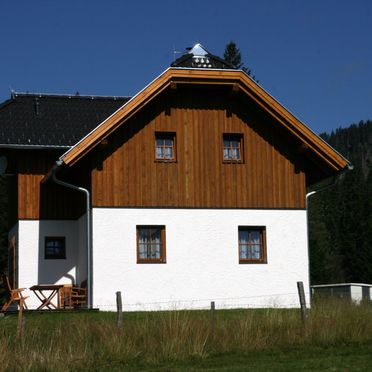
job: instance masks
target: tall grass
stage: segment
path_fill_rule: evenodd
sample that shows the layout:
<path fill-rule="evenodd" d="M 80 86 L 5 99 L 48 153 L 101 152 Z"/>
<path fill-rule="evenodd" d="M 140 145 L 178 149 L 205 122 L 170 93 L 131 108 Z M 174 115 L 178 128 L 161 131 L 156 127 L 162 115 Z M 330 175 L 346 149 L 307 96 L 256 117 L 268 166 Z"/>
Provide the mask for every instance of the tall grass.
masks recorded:
<path fill-rule="evenodd" d="M 299 310 L 270 309 L 254 310 L 217 310 L 215 325 L 211 324 L 210 314 L 206 311 L 184 311 L 141 313 L 125 313 L 124 318 L 124 327 L 119 331 L 116 326 L 115 315 L 111 313 L 51 314 L 27 314 L 27 323 L 23 341 L 17 340 L 15 332 L 16 326 L 16 317 L 8 316 L 0 319 L 0 370 L 50 370 L 54 371 L 71 370 L 93 370 L 137 365 L 156 364 L 173 361 L 180 361 L 192 358 L 205 358 L 212 354 L 228 352 L 252 352 L 275 349 L 283 350 L 295 347 L 322 346 L 334 346 L 347 343 L 364 343 L 372 341 L 372 303 L 357 305 L 345 301 L 323 300 L 314 304 L 310 312 L 306 328 L 301 321 Z"/>

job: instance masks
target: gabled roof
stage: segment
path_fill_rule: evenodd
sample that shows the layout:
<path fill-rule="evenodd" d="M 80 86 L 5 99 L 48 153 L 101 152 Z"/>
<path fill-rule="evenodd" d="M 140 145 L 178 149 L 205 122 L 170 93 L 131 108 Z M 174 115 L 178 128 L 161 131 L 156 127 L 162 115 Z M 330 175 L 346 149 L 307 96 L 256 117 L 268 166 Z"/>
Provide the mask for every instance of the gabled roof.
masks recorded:
<path fill-rule="evenodd" d="M 57 95 L 30 93 L 12 93 L 12 97 L 0 105 L 0 147 L 70 147 L 91 131 L 106 118 L 128 101 L 129 97 L 106 97 L 71 95 Z"/>
<path fill-rule="evenodd" d="M 172 85 L 185 84 L 230 85 L 246 94 L 273 117 L 295 137 L 333 172 L 338 172 L 351 164 L 341 155 L 301 122 L 261 87 L 241 70 L 199 69 L 169 68 L 146 87 L 82 139 L 73 147 L 61 156 L 60 160 L 66 165 L 71 166 L 84 156 L 106 137 L 120 126 L 125 125 L 126 121 L 162 92 Z"/>

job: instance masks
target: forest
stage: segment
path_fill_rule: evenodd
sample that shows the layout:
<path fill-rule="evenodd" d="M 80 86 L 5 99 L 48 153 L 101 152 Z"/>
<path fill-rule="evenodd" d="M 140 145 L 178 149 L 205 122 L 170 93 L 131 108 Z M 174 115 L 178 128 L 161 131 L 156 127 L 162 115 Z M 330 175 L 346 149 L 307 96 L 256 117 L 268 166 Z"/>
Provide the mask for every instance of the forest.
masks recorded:
<path fill-rule="evenodd" d="M 334 132 L 321 134 L 322 138 L 353 163 L 354 169 L 345 173 L 336 181 L 335 185 L 309 198 L 309 232 L 310 254 L 311 284 L 320 284 L 350 282 L 372 283 L 372 166 L 372 120 L 358 122 L 346 128 L 338 129 Z"/>
<path fill-rule="evenodd" d="M 332 186 L 310 197 L 308 201 L 309 225 L 310 268 L 311 284 L 320 284 L 350 282 L 372 283 L 372 156 L 372 121 L 368 120 L 353 124 L 346 128 L 340 128 L 331 133 L 322 133 L 321 137 L 353 163 L 354 169 L 344 173 L 335 180 L 326 180 Z M 0 272 L 6 270 L 8 245 L 7 238 L 8 225 L 7 218 L 7 182 L 6 177 L 0 177 Z M 0 285 L 0 298 L 3 293 L 3 287 Z"/>

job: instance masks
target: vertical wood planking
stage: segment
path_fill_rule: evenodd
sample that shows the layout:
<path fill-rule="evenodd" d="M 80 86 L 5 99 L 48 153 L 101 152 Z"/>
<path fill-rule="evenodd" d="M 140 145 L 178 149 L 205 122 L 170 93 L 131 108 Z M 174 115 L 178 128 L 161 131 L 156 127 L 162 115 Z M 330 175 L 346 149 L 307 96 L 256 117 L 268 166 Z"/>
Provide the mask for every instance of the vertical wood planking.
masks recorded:
<path fill-rule="evenodd" d="M 51 167 L 55 158 L 56 154 L 43 151 L 26 150 L 28 151 L 21 151 L 17 153 L 18 174 L 13 186 L 16 190 L 12 190 L 16 196 L 16 202 L 18 211 L 16 217 L 19 219 L 24 219 L 63 218 L 76 218 L 76 212 L 78 208 L 78 197 L 74 194 L 62 188 L 56 187 L 55 183 L 50 180 L 47 184 L 42 184 L 42 180 Z"/>
<path fill-rule="evenodd" d="M 301 173 L 296 173 L 294 164 L 288 154 L 289 140 L 273 131 L 278 124 L 257 112 L 249 102 L 231 104 L 231 115 L 226 114 L 227 104 L 222 92 L 206 94 L 202 89 L 200 94 L 193 94 L 178 87 L 172 98 L 171 110 L 165 111 L 166 100 L 159 98 L 128 121 L 125 125 L 125 138 L 104 162 L 104 172 L 94 170 L 92 174 L 93 194 L 93 206 L 165 207 L 288 208 L 304 208 L 305 176 Z M 177 161 L 173 163 L 156 162 L 154 136 L 155 131 L 176 131 Z M 242 133 L 244 140 L 244 164 L 223 164 L 222 139 L 223 133 Z M 216 97 L 216 105 L 212 104 Z M 239 115 L 235 110 L 239 107 Z"/>

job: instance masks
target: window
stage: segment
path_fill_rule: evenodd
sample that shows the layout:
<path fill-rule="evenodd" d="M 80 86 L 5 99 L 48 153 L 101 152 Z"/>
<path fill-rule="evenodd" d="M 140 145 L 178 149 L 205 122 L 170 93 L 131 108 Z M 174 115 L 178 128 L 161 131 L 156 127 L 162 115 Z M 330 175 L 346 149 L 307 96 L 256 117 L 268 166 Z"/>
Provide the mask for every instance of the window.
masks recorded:
<path fill-rule="evenodd" d="M 137 226 L 137 263 L 166 263 L 165 231 L 165 226 Z"/>
<path fill-rule="evenodd" d="M 242 134 L 223 134 L 223 158 L 224 162 L 243 162 L 243 138 Z"/>
<path fill-rule="evenodd" d="M 176 161 L 176 150 L 175 137 L 176 139 L 175 133 L 163 132 L 155 134 L 155 160 L 160 161 L 172 162 Z"/>
<path fill-rule="evenodd" d="M 45 259 L 64 259 L 66 258 L 65 237 L 45 237 Z"/>
<path fill-rule="evenodd" d="M 240 226 L 239 229 L 239 263 L 267 263 L 266 250 L 266 246 L 265 227 L 244 227 Z"/>

